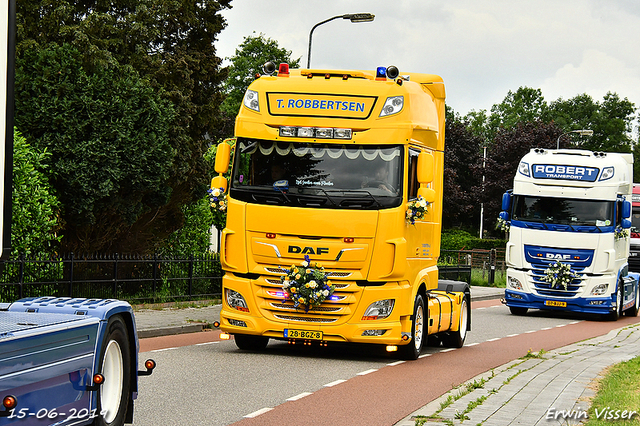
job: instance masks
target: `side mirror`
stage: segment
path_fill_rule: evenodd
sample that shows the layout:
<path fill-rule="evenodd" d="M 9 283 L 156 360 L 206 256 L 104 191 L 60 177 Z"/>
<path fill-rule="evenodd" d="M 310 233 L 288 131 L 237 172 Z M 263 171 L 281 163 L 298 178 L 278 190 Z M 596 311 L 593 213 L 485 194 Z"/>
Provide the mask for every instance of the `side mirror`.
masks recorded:
<path fill-rule="evenodd" d="M 425 200 L 428 203 L 432 203 L 436 201 L 436 194 L 434 189 L 430 188 L 419 188 L 418 191 L 418 196 L 422 196 Z"/>
<path fill-rule="evenodd" d="M 504 219 L 502 220 L 508 221 L 509 219 L 509 213 L 506 211 L 501 211 L 499 214 L 499 218 Z"/>
<path fill-rule="evenodd" d="M 506 212 L 508 212 L 510 210 L 511 204 L 511 193 L 509 192 L 505 192 L 502 197 L 502 210 Z"/>
<path fill-rule="evenodd" d="M 622 219 L 621 224 L 622 228 L 625 229 L 630 229 L 632 225 L 632 224 L 631 220 L 627 219 Z"/>
<path fill-rule="evenodd" d="M 227 143 L 223 141 L 218 145 L 216 153 L 214 169 L 217 173 L 223 174 L 227 172 L 228 170 L 230 158 L 231 146 Z"/>
<path fill-rule="evenodd" d="M 424 184 L 428 183 L 433 181 L 434 177 L 434 157 L 430 154 L 426 152 L 422 152 L 418 155 L 417 170 L 417 178 L 419 183 Z"/>
<path fill-rule="evenodd" d="M 628 219 L 631 217 L 632 209 L 632 204 L 628 200 L 624 200 L 622 206 L 622 216 L 624 219 Z"/>
<path fill-rule="evenodd" d="M 222 188 L 225 193 L 227 190 L 228 183 L 227 179 L 223 176 L 221 175 L 217 175 L 219 176 L 214 177 L 211 182 L 211 188 Z"/>

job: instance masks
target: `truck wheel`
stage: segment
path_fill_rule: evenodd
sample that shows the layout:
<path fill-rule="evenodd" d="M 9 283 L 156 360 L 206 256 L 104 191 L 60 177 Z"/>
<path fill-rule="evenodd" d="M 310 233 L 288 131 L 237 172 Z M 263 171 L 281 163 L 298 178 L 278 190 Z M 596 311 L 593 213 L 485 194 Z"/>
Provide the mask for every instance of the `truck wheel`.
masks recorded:
<path fill-rule="evenodd" d="M 424 301 L 422 295 L 418 294 L 415 300 L 412 327 L 412 334 L 413 338 L 410 343 L 399 347 L 399 353 L 402 359 L 411 360 L 417 359 L 421 352 L 424 342 L 425 332 L 424 327 L 426 319 Z"/>
<path fill-rule="evenodd" d="M 103 414 L 96 418 L 94 425 L 99 426 L 118 426 L 123 425 L 129 401 L 130 385 L 130 350 L 127 329 L 123 319 L 118 315 L 109 320 L 105 337 L 103 341 L 100 357 L 99 371 L 105 378 L 104 382 L 99 389 L 97 398 L 98 412 Z"/>
<path fill-rule="evenodd" d="M 623 284 L 621 280 L 618 284 L 618 288 L 616 294 L 617 306 L 616 310 L 608 315 L 608 319 L 611 321 L 617 321 L 622 314 L 623 291 Z"/>
<path fill-rule="evenodd" d="M 520 316 L 524 316 L 528 312 L 528 308 L 518 307 L 509 307 L 511 314 Z"/>
<path fill-rule="evenodd" d="M 628 316 L 634 317 L 638 316 L 638 314 L 640 310 L 640 284 L 639 282 L 636 286 L 636 290 L 635 301 L 634 306 L 633 306 L 626 311 L 624 313 Z"/>
<path fill-rule="evenodd" d="M 268 337 L 258 336 L 253 335 L 235 334 L 234 339 L 237 347 L 242 350 L 246 350 L 257 351 L 265 349 L 268 343 L 269 339 Z"/>
<path fill-rule="evenodd" d="M 460 307 L 460 313 L 459 318 L 458 331 L 453 332 L 453 331 L 447 333 L 444 338 L 443 342 L 445 346 L 456 348 L 461 348 L 464 344 L 467 332 L 468 319 L 467 300 L 465 296 Z"/>

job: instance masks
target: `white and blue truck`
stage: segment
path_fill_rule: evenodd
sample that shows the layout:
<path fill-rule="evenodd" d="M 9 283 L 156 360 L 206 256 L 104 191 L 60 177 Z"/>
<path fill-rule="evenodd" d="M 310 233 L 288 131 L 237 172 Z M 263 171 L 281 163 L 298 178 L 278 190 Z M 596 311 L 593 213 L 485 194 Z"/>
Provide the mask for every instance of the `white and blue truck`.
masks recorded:
<path fill-rule="evenodd" d="M 628 266 L 631 207 L 631 197 L 633 185 L 633 154 L 594 152 L 583 150 L 554 150 L 534 148 L 521 159 L 514 180 L 513 189 L 503 195 L 499 220 L 509 235 L 505 256 L 507 268 L 507 279 L 504 302 L 514 315 L 525 315 L 529 309 L 568 311 L 589 314 L 599 314 L 616 321 L 623 313 L 636 317 L 639 311 L 638 274 L 630 273 Z"/>
<path fill-rule="evenodd" d="M 139 348 L 132 308 L 128 303 L 116 300 L 41 297 L 23 299 L 10 303 L 0 303 L 0 425 L 76 425 L 117 426 L 133 422 L 133 402 L 137 397 L 139 375 L 150 375 L 156 363 L 152 360 L 146 360 L 144 370 L 138 371 L 138 354 Z M 15 0 L 10 0 L 0 7 L 0 204 L 0 257 L 6 257 L 10 252 L 10 231 L 12 200 L 13 97 L 15 34 Z"/>

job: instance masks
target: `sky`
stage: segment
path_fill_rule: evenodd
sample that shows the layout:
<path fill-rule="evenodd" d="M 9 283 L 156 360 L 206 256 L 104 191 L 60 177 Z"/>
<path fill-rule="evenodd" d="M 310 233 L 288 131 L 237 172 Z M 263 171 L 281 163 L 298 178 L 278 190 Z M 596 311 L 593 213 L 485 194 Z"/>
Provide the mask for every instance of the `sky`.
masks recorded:
<path fill-rule="evenodd" d="M 345 19 L 337 19 L 319 26 L 312 32 L 311 69 L 355 69 L 374 70 L 379 66 L 396 65 L 401 72 L 417 72 L 441 75 L 444 80 L 447 93 L 447 104 L 463 116 L 471 111 L 487 110 L 503 101 L 508 92 L 524 86 L 542 90 L 546 102 L 569 98 L 586 93 L 599 103 L 607 92 L 614 92 L 640 107 L 640 0 L 355 0 L 232 0 L 232 9 L 221 12 L 227 22 L 216 45 L 219 58 L 230 58 L 245 36 L 262 34 L 277 41 L 280 47 L 292 50 L 292 58 L 301 58 L 301 66 L 306 67 L 310 29 L 316 24 L 331 17 L 352 13 L 371 13 L 376 16 L 373 22 L 353 23 Z"/>

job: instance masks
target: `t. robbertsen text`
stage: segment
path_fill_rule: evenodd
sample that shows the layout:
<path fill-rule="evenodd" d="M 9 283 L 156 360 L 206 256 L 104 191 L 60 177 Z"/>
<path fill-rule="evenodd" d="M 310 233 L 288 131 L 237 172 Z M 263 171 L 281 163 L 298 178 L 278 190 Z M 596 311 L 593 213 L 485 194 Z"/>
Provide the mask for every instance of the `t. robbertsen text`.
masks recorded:
<path fill-rule="evenodd" d="M 633 410 L 611 409 L 611 407 L 607 407 L 602 409 L 595 409 L 595 417 L 600 420 L 612 420 L 631 419 L 635 416 L 638 416 L 638 412 Z M 574 419 L 576 420 L 589 418 L 587 411 L 581 410 L 558 410 L 552 407 L 553 408 L 548 409 L 545 419 L 549 420 L 551 419 L 555 420 L 560 419 Z"/>

